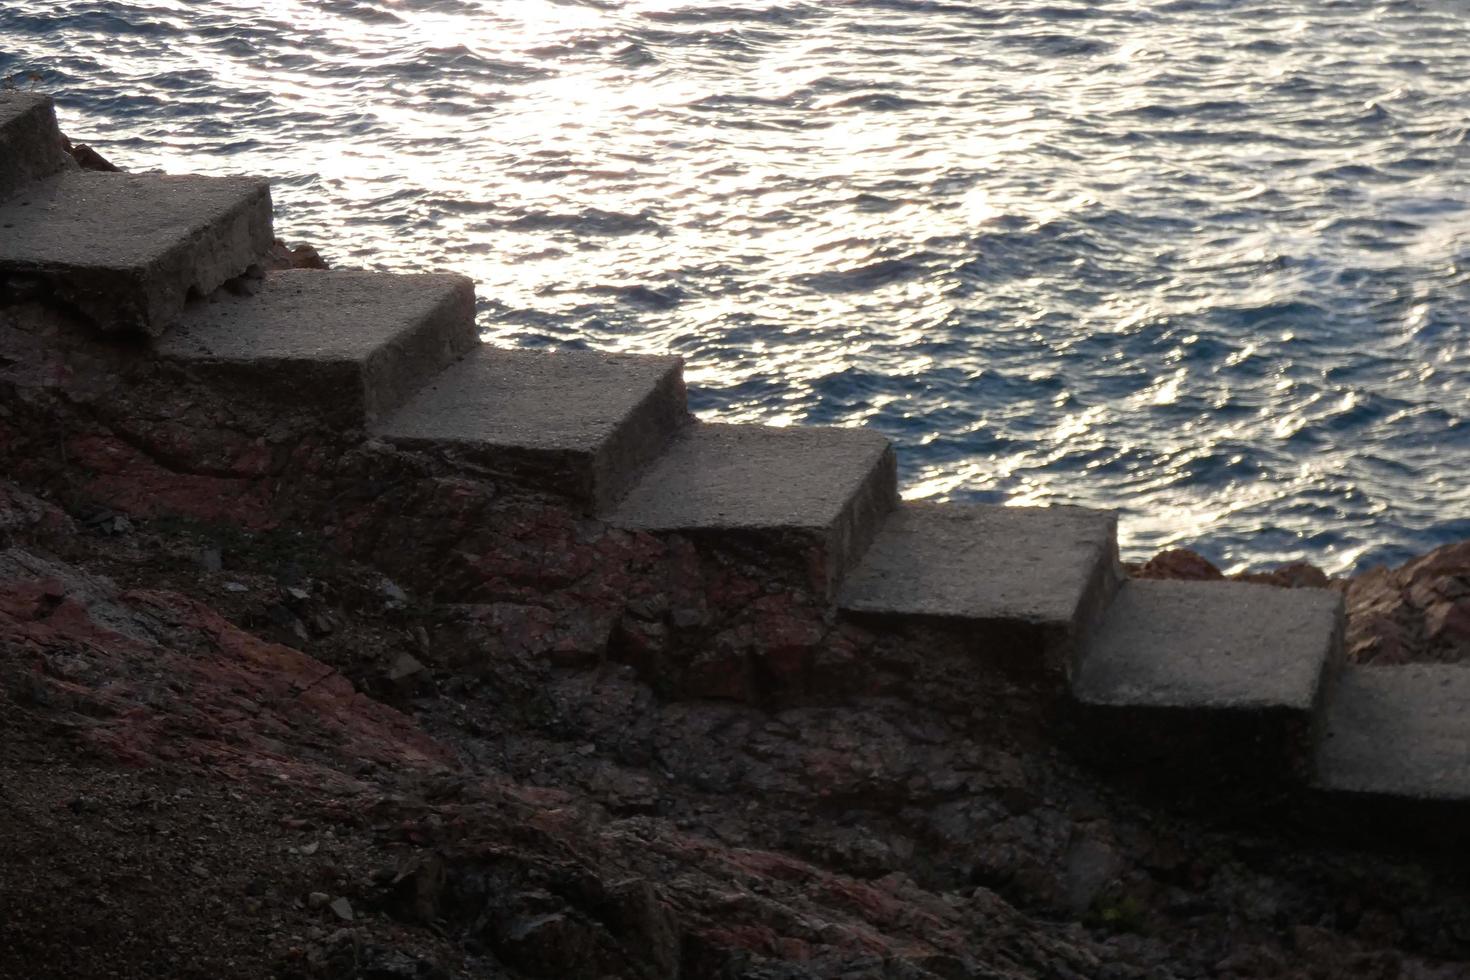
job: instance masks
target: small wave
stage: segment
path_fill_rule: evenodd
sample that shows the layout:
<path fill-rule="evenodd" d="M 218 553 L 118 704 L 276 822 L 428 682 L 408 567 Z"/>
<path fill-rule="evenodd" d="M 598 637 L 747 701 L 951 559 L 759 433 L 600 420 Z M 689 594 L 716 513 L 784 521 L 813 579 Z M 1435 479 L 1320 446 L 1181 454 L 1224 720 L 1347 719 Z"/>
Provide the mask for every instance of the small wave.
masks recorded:
<path fill-rule="evenodd" d="M 685 297 L 681 289 L 672 286 L 660 288 L 655 288 L 640 284 L 612 286 L 592 286 L 585 291 L 592 295 L 608 296 L 637 307 L 650 310 L 665 311 L 675 309 Z"/>
<path fill-rule="evenodd" d="M 699 5 L 672 10 L 640 11 L 640 17 L 654 22 L 684 24 L 726 23 L 730 22 L 793 25 L 819 14 L 819 8 L 800 5 L 778 5 L 767 7 L 703 6 Z"/>
<path fill-rule="evenodd" d="M 1038 55 L 1054 57 L 1083 57 L 1103 54 L 1115 50 L 1116 45 L 1108 41 L 1075 35 L 1055 33 L 1005 35 L 1000 40 L 1005 45 L 1022 48 Z"/>
<path fill-rule="evenodd" d="M 900 259 L 884 259 L 851 269 L 814 274 L 803 278 L 804 284 L 817 291 L 827 293 L 841 293 L 869 291 L 917 278 L 926 272 L 925 264 L 917 261 Z"/>
<path fill-rule="evenodd" d="M 648 211 L 632 214 L 605 211 L 597 208 L 588 208 L 576 213 L 534 212 L 495 222 L 499 227 L 519 231 L 558 231 L 589 234 L 596 236 L 618 236 L 640 234 L 662 235 L 664 230 Z"/>
<path fill-rule="evenodd" d="M 925 108 L 931 104 L 923 100 L 909 98 L 881 92 L 874 92 L 852 96 L 826 106 L 834 109 L 855 108 L 881 112 L 899 111 Z"/>

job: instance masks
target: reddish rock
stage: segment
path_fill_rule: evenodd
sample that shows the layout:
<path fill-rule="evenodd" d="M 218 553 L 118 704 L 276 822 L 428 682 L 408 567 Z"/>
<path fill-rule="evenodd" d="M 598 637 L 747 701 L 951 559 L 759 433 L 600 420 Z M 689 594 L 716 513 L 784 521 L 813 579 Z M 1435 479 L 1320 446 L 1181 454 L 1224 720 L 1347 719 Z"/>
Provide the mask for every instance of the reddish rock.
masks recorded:
<path fill-rule="evenodd" d="M 208 522 L 225 522 L 255 531 L 275 526 L 277 522 L 270 509 L 270 495 L 266 486 L 259 481 L 177 472 L 159 464 L 124 442 L 99 435 L 73 437 L 66 446 L 70 458 L 93 473 L 81 490 L 87 497 L 134 517 L 185 516 Z"/>
<path fill-rule="evenodd" d="M 1187 549 L 1174 549 L 1161 552 L 1133 572 L 1134 577 L 1146 579 L 1207 580 L 1218 580 L 1224 577 L 1218 568 L 1198 553 Z"/>
<path fill-rule="evenodd" d="M 1445 546 L 1394 569 L 1379 567 L 1360 574 L 1346 584 L 1347 640 L 1349 655 L 1355 662 L 1386 664 L 1413 662 L 1457 662 L 1470 658 L 1470 541 Z"/>
<path fill-rule="evenodd" d="M 1235 580 L 1286 588 L 1329 588 L 1332 582 L 1325 572 L 1311 563 L 1303 562 L 1296 562 L 1282 566 L 1271 572 L 1247 572 L 1232 576 Z"/>
<path fill-rule="evenodd" d="M 751 695 L 751 667 L 749 653 L 750 641 L 746 633 L 733 631 L 715 638 L 712 648 L 697 654 L 684 670 L 679 688 L 683 696 L 698 698 L 714 698 L 741 701 L 749 700 Z"/>
<path fill-rule="evenodd" d="M 265 260 L 266 267 L 273 270 L 306 269 L 326 270 L 330 267 L 314 247 L 308 244 L 300 244 L 294 247 L 289 246 L 278 237 L 274 242 Z"/>
<path fill-rule="evenodd" d="M 168 764 L 206 769 L 235 780 L 288 779 L 346 788 L 358 785 L 353 774 L 299 750 L 322 742 L 335 745 L 351 766 L 363 759 L 410 770 L 446 766 L 450 756 L 398 712 L 359 693 L 340 673 L 301 652 L 245 633 L 196 601 L 173 593 L 152 591 L 116 592 L 107 581 L 85 576 L 22 553 L 8 552 L 0 567 L 0 646 L 27 651 L 26 659 L 0 661 L 0 688 L 28 690 L 30 701 L 83 713 L 96 721 L 77 728 L 78 737 L 110 757 L 138 766 Z M 23 683 L 16 672 L 30 673 Z"/>

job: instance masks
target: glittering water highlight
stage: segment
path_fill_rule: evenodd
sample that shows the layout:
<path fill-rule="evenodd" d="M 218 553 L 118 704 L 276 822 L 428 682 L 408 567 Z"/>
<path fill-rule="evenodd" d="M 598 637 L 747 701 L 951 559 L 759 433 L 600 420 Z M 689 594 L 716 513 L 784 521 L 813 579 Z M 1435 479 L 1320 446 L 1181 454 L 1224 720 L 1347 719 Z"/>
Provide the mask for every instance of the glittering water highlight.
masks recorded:
<path fill-rule="evenodd" d="M 142 0 L 0 1 L 0 75 L 36 73 L 57 99 L 64 128 L 129 168 L 271 176 L 282 235 L 315 243 L 338 265 L 463 271 L 477 279 L 486 338 L 506 344 L 682 353 L 688 360 L 693 408 L 705 419 L 872 426 L 898 442 L 906 496 L 1020 503 L 1069 502 L 1120 509 L 1125 553 L 1192 545 L 1228 567 L 1307 558 L 1335 571 L 1400 557 L 1470 534 L 1470 359 L 1470 16 L 1463 4 L 1430 0 L 1071 0 L 908 0 L 726 5 L 658 0 Z"/>

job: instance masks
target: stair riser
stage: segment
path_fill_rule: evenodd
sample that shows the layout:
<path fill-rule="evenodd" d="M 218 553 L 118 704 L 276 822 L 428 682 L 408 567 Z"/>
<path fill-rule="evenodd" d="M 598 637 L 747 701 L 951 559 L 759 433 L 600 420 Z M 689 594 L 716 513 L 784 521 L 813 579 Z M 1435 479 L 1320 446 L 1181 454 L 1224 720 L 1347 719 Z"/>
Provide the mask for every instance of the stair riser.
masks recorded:
<path fill-rule="evenodd" d="M 420 325 L 396 338 L 376 351 L 361 368 L 362 413 L 367 424 L 373 424 L 404 404 L 411 395 L 436 374 L 475 348 L 480 342 L 475 319 L 475 300 L 473 282 L 464 279 Z"/>
<path fill-rule="evenodd" d="M 1470 826 L 1470 799 L 1446 800 L 1419 799 L 1372 794 L 1315 791 L 1306 795 L 1299 807 L 1298 821 L 1303 829 L 1315 840 L 1328 839 L 1372 851 L 1401 850 L 1419 855 L 1430 854 L 1446 866 L 1459 870 L 1470 868 L 1470 849 L 1466 848 L 1467 830 Z"/>
<path fill-rule="evenodd" d="M 823 595 L 834 597 L 844 574 L 856 565 L 876 537 L 884 519 L 897 508 L 899 502 L 896 457 L 891 446 L 884 449 L 878 461 L 860 487 L 851 497 L 826 535 L 824 567 L 819 571 L 818 578 Z"/>
<path fill-rule="evenodd" d="M 63 138 L 58 127 L 50 98 L 24 93 L 0 95 L 0 116 L 5 119 L 0 125 L 0 201 L 13 195 L 29 184 L 46 178 L 67 166 L 75 166 L 64 149 Z"/>
<path fill-rule="evenodd" d="M 1338 692 L 1342 677 L 1348 666 L 1345 640 L 1347 627 L 1345 603 L 1339 610 L 1331 653 L 1324 666 L 1316 694 L 1307 743 L 1310 759 L 1304 770 L 1304 776 L 1309 782 L 1316 779 L 1316 756 L 1326 735 L 1331 707 Z"/>
<path fill-rule="evenodd" d="M 1073 704 L 1069 707 L 1065 741 L 1074 755 L 1098 770 L 1169 807 L 1200 808 L 1208 817 L 1242 816 L 1278 808 L 1284 799 L 1297 795 L 1310 766 L 1312 715 L 1280 708 L 1212 714 L 1175 708 L 1110 708 Z"/>
<path fill-rule="evenodd" d="M 1116 516 L 1112 516 L 1111 531 L 1096 562 L 1067 630 L 1057 636 L 1044 650 L 1044 661 L 1048 669 L 1060 677 L 1070 678 L 1075 676 L 1080 666 L 1086 639 L 1100 625 L 1125 578 L 1119 555 Z"/>
<path fill-rule="evenodd" d="M 682 428 L 692 421 L 687 408 L 687 390 L 681 365 L 670 368 L 604 444 L 590 461 L 590 472 L 583 482 L 586 501 L 599 513 L 610 511 L 637 479 L 640 473 L 666 449 Z"/>

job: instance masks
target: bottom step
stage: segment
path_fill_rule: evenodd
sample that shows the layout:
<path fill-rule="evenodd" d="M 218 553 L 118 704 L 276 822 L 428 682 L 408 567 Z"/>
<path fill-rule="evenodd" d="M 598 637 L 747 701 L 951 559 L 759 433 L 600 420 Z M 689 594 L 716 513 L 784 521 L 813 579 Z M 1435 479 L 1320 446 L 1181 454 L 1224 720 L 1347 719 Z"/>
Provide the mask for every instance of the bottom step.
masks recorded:
<path fill-rule="evenodd" d="M 1345 671 L 1333 696 L 1316 761 L 1318 787 L 1322 790 L 1413 801 L 1470 802 L 1470 667 L 1455 665 L 1413 665 L 1388 667 L 1357 667 Z"/>

